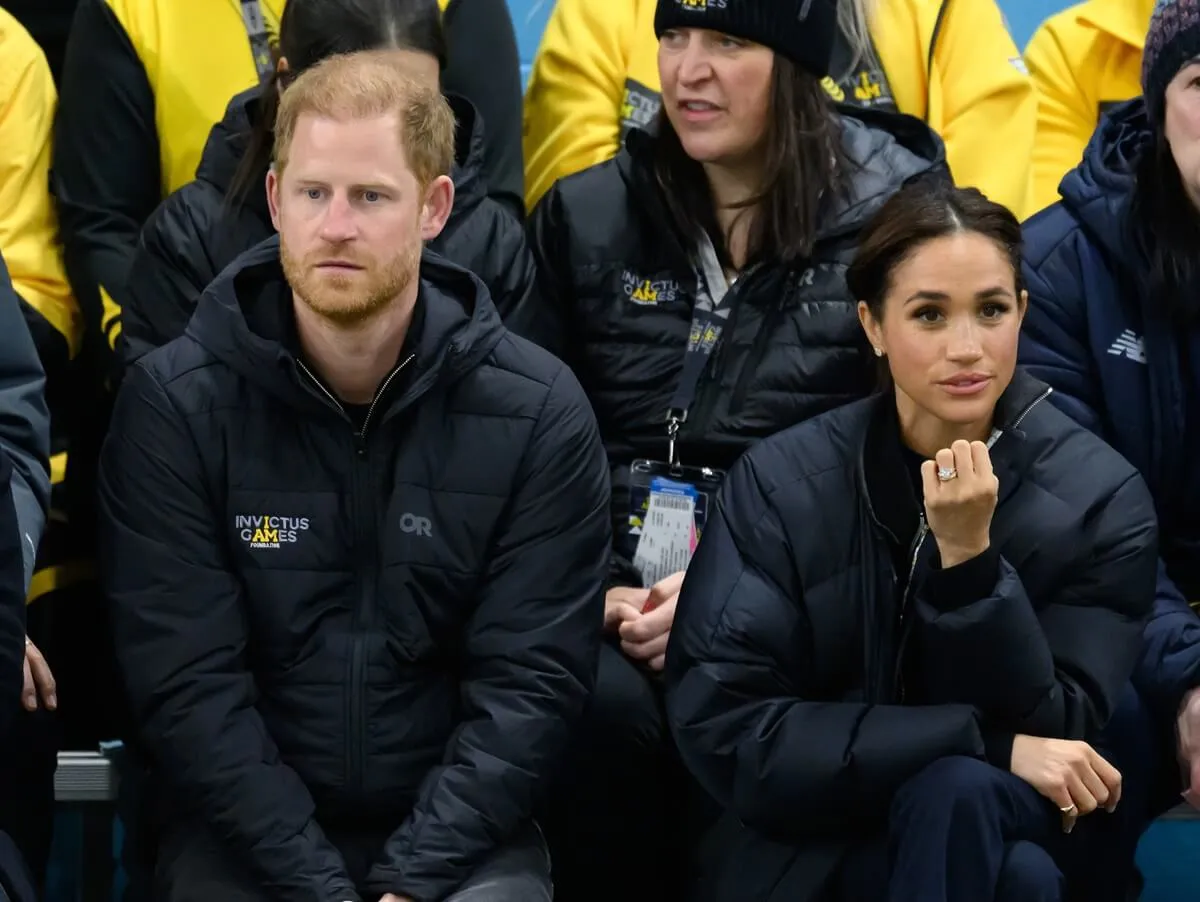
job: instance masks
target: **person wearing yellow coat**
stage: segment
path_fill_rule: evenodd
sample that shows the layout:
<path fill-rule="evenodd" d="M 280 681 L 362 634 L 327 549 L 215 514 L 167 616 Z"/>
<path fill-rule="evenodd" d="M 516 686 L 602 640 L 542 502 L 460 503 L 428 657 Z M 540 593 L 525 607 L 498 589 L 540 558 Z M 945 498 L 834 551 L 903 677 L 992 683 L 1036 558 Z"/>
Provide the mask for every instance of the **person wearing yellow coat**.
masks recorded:
<path fill-rule="evenodd" d="M 1029 164 L 1035 132 L 1036 100 L 1033 88 L 995 0 L 842 0 L 839 11 L 841 48 L 835 48 L 835 71 L 844 74 L 825 83 L 835 101 L 908 113 L 926 121 L 945 141 L 949 165 L 957 183 L 976 187 L 1020 216 L 1026 212 L 1029 189 Z M 655 0 L 557 0 L 539 47 L 526 92 L 524 132 L 526 204 L 530 210 L 556 180 L 614 156 L 629 128 L 650 125 L 659 110 L 656 38 L 653 27 Z"/>
<path fill-rule="evenodd" d="M 1110 107 L 1140 95 L 1143 46 L 1155 0 L 1087 0 L 1048 18 L 1037 30 L 1026 48 L 1025 59 L 1038 94 L 1038 120 L 1033 162 L 1031 214 L 1059 201 L 1058 185 L 1064 175 L 1077 166 L 1102 114 Z"/>

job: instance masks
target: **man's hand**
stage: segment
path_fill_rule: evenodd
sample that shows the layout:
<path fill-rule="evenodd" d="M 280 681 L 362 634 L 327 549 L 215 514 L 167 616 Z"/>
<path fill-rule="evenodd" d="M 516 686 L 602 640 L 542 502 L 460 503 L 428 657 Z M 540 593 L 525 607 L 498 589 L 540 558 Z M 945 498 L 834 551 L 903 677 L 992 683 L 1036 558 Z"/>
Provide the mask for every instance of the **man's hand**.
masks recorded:
<path fill-rule="evenodd" d="M 1183 797 L 1193 807 L 1200 809 L 1200 688 L 1190 690 L 1185 697 L 1178 714 L 1177 725 L 1179 740 L 1178 757 L 1183 769 L 1184 790 Z"/>
<path fill-rule="evenodd" d="M 403 897 L 392 894 L 386 894 L 381 898 L 380 902 L 412 902 L 412 900 L 407 897 Z"/>
<path fill-rule="evenodd" d="M 665 663 L 665 653 L 674 616 L 678 595 L 686 572 L 681 571 L 665 578 L 650 589 L 647 598 L 637 618 L 624 621 L 618 627 L 622 649 L 629 657 L 645 663 L 654 670 L 661 671 Z"/>
<path fill-rule="evenodd" d="M 24 679 L 22 702 L 25 709 L 32 712 L 38 709 L 39 695 L 47 710 L 56 710 L 57 705 L 56 692 L 56 683 L 50 668 L 41 653 L 27 636 L 25 640 Z"/>

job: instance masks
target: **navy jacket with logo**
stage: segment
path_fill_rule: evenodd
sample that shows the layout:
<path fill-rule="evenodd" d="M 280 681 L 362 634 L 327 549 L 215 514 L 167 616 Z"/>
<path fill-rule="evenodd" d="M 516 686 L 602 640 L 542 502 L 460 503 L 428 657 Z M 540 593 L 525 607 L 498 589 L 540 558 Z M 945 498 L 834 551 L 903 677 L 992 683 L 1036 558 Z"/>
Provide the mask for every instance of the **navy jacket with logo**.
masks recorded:
<path fill-rule="evenodd" d="M 611 574 L 614 584 L 639 584 L 640 576 L 629 563 L 633 550 L 627 539 L 632 460 L 667 458 L 665 415 L 680 379 L 697 289 L 689 242 L 672 223 L 654 168 L 655 149 L 648 133 L 634 128 L 617 158 L 560 180 L 540 202 L 529 220 L 530 242 L 537 263 L 540 299 L 549 306 L 544 321 L 559 324 L 549 346 L 573 366 L 596 412 L 612 470 L 614 532 L 618 541 Z M 943 144 L 929 128 L 913 117 L 844 108 L 840 139 L 850 166 L 848 192 L 825 205 L 811 259 L 791 261 L 768 260 L 747 269 L 724 302 L 732 308 L 723 333 L 710 356 L 679 438 L 683 464 L 726 469 L 756 440 L 870 393 L 878 373 L 843 277 L 863 225 L 908 179 L 946 176 Z"/>
<path fill-rule="evenodd" d="M 540 781 L 556 759 L 593 683 L 603 618 L 603 585 L 610 545 L 607 472 L 594 418 L 574 376 L 556 358 L 505 330 L 479 278 L 427 252 L 423 261 L 413 360 L 383 385 L 361 433 L 295 355 L 292 310 L 273 239 L 250 251 L 209 287 L 185 335 L 141 358 L 124 380 L 102 461 L 103 555 L 117 647 L 140 736 L 180 818 L 198 818 L 254 871 L 271 898 L 309 902 L 360 899 L 323 827 L 374 830 L 390 837 L 365 886 L 374 900 L 387 891 L 420 900 L 445 898 L 493 848 L 530 819 Z"/>
<path fill-rule="evenodd" d="M 1149 124 L 1140 98 L 1117 107 L 1102 120 L 1080 165 L 1060 183 L 1061 201 L 1029 220 L 1024 227 L 1026 281 L 1031 300 L 1023 327 L 1020 357 L 1031 373 L 1055 388 L 1051 400 L 1076 420 L 1096 432 L 1139 469 L 1151 489 L 1162 524 L 1160 546 L 1169 566 L 1160 566 L 1159 592 L 1153 616 L 1146 630 L 1142 661 L 1134 677 L 1140 693 L 1164 716 L 1173 715 L 1185 690 L 1200 684 L 1200 619 L 1189 609 L 1177 584 L 1200 586 L 1200 564 L 1193 554 L 1174 554 L 1172 524 L 1179 516 L 1195 518 L 1200 499 L 1179 497 L 1185 478 L 1185 438 L 1186 397 L 1177 340 L 1170 323 L 1149 313 L 1142 291 L 1146 264 L 1135 251 L 1126 228 L 1126 213 L 1132 192 L 1136 160 L 1150 139 Z"/>

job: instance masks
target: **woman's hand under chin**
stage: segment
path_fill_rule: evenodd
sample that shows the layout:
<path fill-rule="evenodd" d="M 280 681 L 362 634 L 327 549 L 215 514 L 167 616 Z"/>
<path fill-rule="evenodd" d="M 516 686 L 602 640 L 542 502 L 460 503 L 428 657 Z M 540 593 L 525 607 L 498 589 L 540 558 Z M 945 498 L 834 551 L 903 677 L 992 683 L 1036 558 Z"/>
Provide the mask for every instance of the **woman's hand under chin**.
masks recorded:
<path fill-rule="evenodd" d="M 958 440 L 950 448 L 937 451 L 934 461 L 926 461 L 921 468 L 926 515 L 929 528 L 937 542 L 943 568 L 951 567 L 975 557 L 987 550 L 990 544 L 990 527 L 998 498 L 998 479 L 993 472 L 988 449 L 983 442 Z M 941 480 L 938 472 L 955 472 L 952 478 Z"/>

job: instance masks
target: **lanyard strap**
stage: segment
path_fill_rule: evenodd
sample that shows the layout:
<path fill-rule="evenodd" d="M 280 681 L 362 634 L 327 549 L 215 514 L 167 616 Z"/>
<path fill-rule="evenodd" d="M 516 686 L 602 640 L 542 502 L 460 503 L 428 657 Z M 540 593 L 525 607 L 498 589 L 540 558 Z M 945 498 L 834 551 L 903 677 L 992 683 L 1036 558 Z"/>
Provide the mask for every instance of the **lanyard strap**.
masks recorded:
<path fill-rule="evenodd" d="M 264 83 L 275 69 L 270 44 L 270 33 L 259 0 L 240 0 L 240 7 L 259 81 Z"/>
<path fill-rule="evenodd" d="M 698 248 L 697 293 L 680 379 L 667 413 L 668 456 L 671 466 L 679 466 L 676 439 L 681 425 L 686 422 L 689 410 L 694 402 L 702 375 L 726 325 L 732 306 L 727 302 L 731 297 L 730 284 L 726 279 L 715 250 L 707 235 L 703 235 Z"/>

